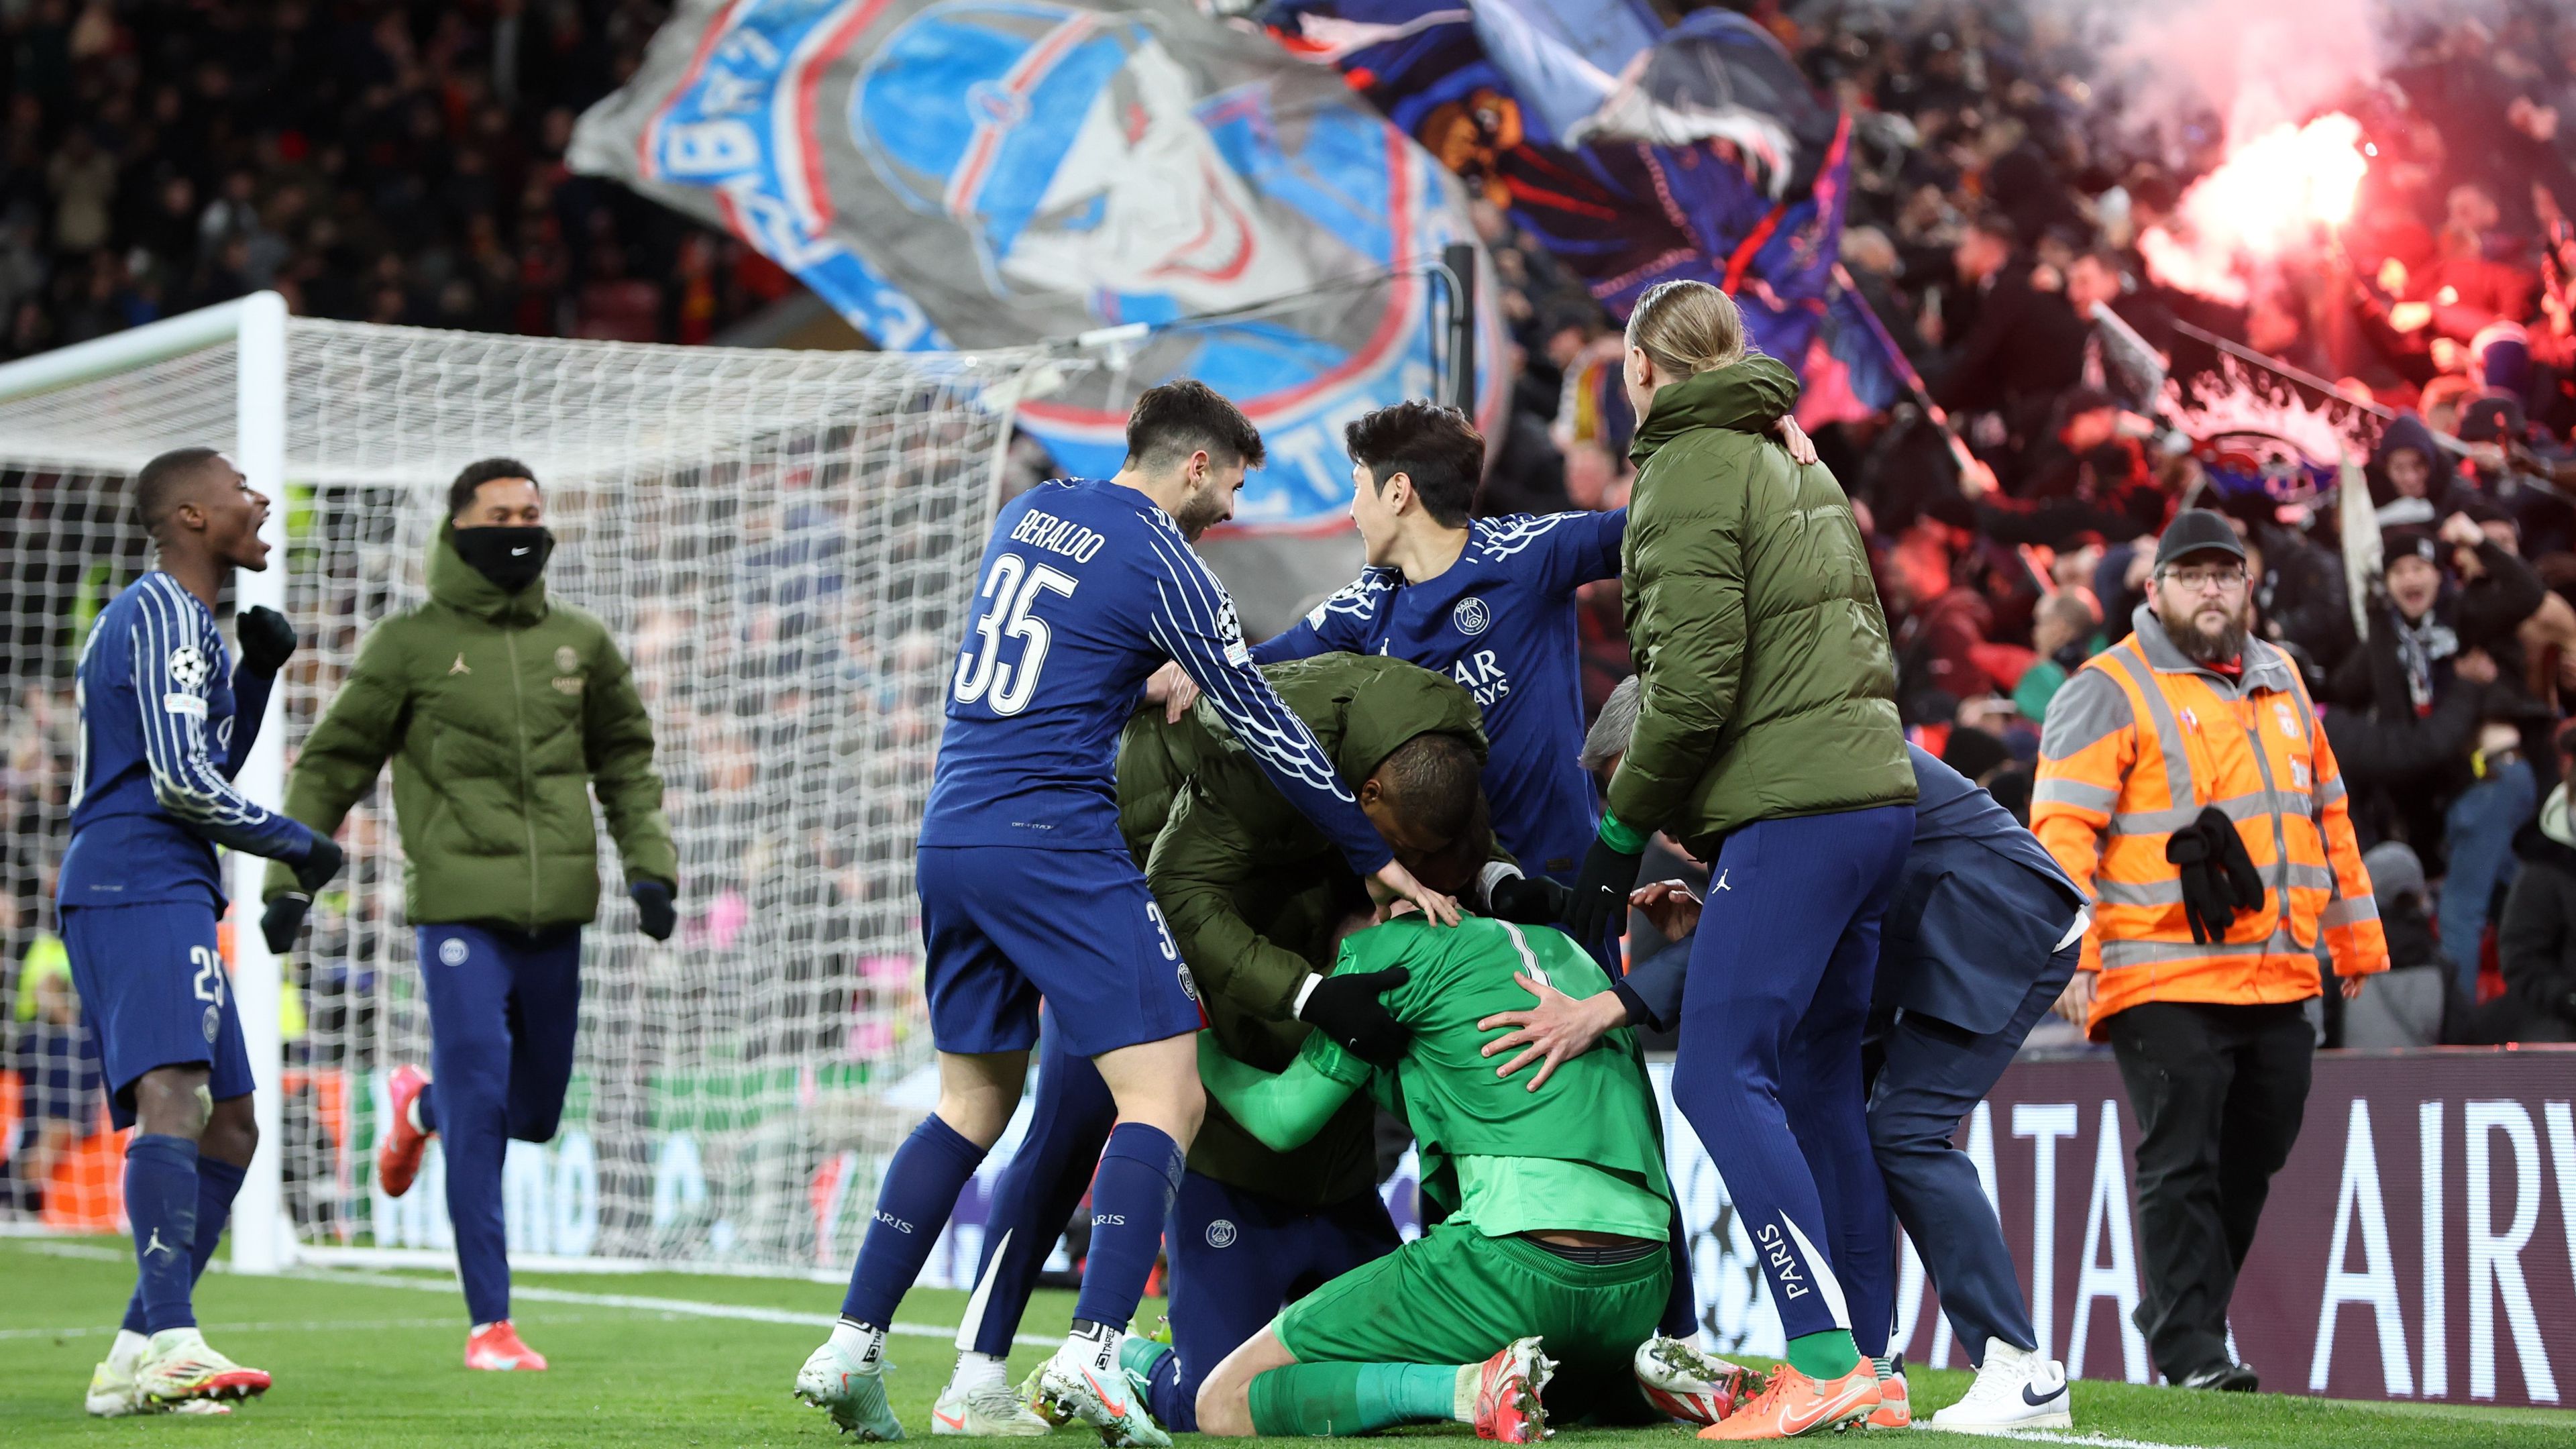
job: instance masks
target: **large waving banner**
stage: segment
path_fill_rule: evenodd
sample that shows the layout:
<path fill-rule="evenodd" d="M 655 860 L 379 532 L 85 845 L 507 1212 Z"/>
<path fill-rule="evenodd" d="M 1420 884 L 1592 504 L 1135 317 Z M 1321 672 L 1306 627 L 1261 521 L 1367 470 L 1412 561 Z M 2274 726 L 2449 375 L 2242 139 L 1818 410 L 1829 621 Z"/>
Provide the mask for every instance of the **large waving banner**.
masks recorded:
<path fill-rule="evenodd" d="M 1671 29 L 1635 0 L 1270 0 L 1257 13 L 1288 50 L 1334 67 L 1398 125 L 1498 205 L 1578 274 L 1616 318 L 1653 284 L 1680 277 L 1718 283 L 1739 298 L 1754 339 L 1767 353 L 1812 371 L 1811 347 L 1831 337 L 1828 308 L 1846 197 L 1848 122 L 1817 96 L 1777 41 L 1747 17 L 1721 10 L 1697 10 Z"/>
<path fill-rule="evenodd" d="M 1459 183 L 1325 71 L 1292 60 L 1260 34 L 1232 29 L 1172 0 L 684 0 L 629 84 L 581 117 L 570 161 L 745 237 L 887 349 L 975 349 L 1145 322 L 1155 329 L 1133 354 L 1019 410 L 1069 473 L 1106 476 L 1122 457 L 1125 416 L 1136 391 L 1174 377 L 1197 376 L 1235 399 L 1263 430 L 1272 460 L 1247 486 L 1238 518 L 1254 525 L 1339 526 L 1350 488 L 1339 428 L 1363 411 L 1435 389 L 1439 287 L 1426 273 L 1449 243 L 1475 240 Z M 1479 393 L 1480 422 L 1499 424 L 1508 379 L 1488 366 Z M 1500 357 L 1500 328 L 1486 307 L 1480 355 Z"/>

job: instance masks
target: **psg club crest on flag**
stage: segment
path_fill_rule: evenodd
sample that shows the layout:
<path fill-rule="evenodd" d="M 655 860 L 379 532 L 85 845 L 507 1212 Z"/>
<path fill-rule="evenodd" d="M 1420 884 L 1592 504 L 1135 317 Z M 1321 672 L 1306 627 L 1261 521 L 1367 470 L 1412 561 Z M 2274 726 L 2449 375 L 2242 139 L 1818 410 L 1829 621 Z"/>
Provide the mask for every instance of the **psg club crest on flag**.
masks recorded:
<path fill-rule="evenodd" d="M 582 117 L 571 162 L 744 236 L 887 349 L 958 349 L 1019 344 L 1138 322 L 1158 328 L 1124 368 L 1101 368 L 1018 410 L 1066 472 L 1106 477 L 1123 457 L 1125 413 L 1136 391 L 1174 377 L 1197 377 L 1234 399 L 1263 431 L 1271 459 L 1247 484 L 1237 517 L 1255 525 L 1339 524 L 1349 486 L 1339 427 L 1363 411 L 1435 390 L 1435 284 L 1423 273 L 1447 244 L 1475 239 L 1458 182 L 1326 71 L 1296 61 L 1258 32 L 1227 28 L 1181 0 L 790 0 L 764 4 L 698 0 L 681 6 L 630 83 Z M 1477 411 L 1490 426 L 1500 420 L 1505 378 L 1488 368 Z M 1499 320 L 1486 309 L 1480 353 L 1501 356 Z"/>

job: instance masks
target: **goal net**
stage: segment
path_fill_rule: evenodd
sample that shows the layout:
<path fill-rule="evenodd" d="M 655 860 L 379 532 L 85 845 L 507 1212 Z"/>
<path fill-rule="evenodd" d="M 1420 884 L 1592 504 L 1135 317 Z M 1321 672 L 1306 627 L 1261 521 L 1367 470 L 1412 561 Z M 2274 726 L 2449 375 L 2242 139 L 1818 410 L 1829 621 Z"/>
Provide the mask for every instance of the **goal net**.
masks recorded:
<path fill-rule="evenodd" d="M 560 543 L 546 576 L 550 595 L 599 614 L 629 656 L 652 721 L 682 877 L 680 932 L 665 946 L 642 937 L 603 825 L 601 918 L 585 936 L 578 1061 L 561 1131 L 549 1145 L 513 1143 L 504 1179 L 510 1244 L 518 1256 L 839 1271 L 856 1242 L 882 1161 L 922 1109 L 893 1088 L 928 1060 L 912 884 L 912 845 L 930 779 L 946 673 L 1001 476 L 1016 397 L 1056 365 L 1032 351 L 939 356 L 650 347 L 277 319 L 265 341 L 198 313 L 147 339 L 0 368 L 0 730 L 8 794 L 0 834 L 10 1035 L 0 1108 L 11 1201 L 54 1229 L 114 1229 L 121 1164 L 59 944 L 51 891 L 64 844 L 76 723 L 71 674 L 84 631 L 106 601 L 150 564 L 125 484 L 153 453 L 198 442 L 228 450 L 273 498 L 281 553 L 266 576 L 241 575 L 222 615 L 278 590 L 302 641 L 267 721 L 288 759 L 336 693 L 368 626 L 423 599 L 425 556 L 458 468 L 495 453 L 532 466 Z M 250 1041 L 279 1043 L 262 1157 L 278 1165 L 273 1207 L 305 1257 L 450 1247 L 436 1151 L 410 1195 L 384 1197 L 371 1169 L 392 1067 L 428 1060 L 428 1027 L 387 780 L 342 831 L 350 865 L 316 903 L 307 936 L 283 963 L 266 956 L 238 867 L 228 941 Z M 266 1023 L 259 972 L 278 972 L 273 1034 Z"/>

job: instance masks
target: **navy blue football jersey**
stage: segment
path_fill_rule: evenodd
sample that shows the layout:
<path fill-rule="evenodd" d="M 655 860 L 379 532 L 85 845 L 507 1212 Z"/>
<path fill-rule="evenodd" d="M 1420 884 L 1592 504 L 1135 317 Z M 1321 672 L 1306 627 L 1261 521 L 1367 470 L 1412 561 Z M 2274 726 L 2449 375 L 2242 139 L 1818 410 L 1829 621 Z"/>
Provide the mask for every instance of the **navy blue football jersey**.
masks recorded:
<path fill-rule="evenodd" d="M 1114 773 L 1116 742 L 1150 675 L 1167 659 L 1178 661 L 1277 786 L 1340 848 L 1355 870 L 1372 874 L 1392 857 L 1317 741 L 1254 666 L 1230 597 L 1162 509 L 1142 493 L 1110 482 L 1075 480 L 1045 483 L 1002 508 L 978 571 L 979 580 L 945 709 L 946 722 L 920 838 L 923 846 L 1001 845 L 1124 850 L 1117 828 Z"/>
<path fill-rule="evenodd" d="M 1482 779 L 1499 843 L 1532 873 L 1561 874 L 1577 869 L 1597 829 L 1595 788 L 1578 762 L 1585 728 L 1574 593 L 1586 583 L 1619 575 L 1625 509 L 1604 513 L 1574 512 L 1471 520 L 1468 543 L 1455 565 L 1429 581 L 1412 583 L 1393 567 L 1370 567 L 1291 628 L 1254 649 L 1255 660 L 1268 663 L 1332 652 L 1379 653 L 1445 673 L 1474 693 L 1491 747 Z"/>
<path fill-rule="evenodd" d="M 118 594 L 99 615 L 84 646 L 77 670 L 80 736 L 70 843 L 59 874 L 58 899 L 68 907 L 206 899 L 220 912 L 224 902 L 215 846 L 301 861 L 314 837 L 300 822 L 248 800 L 232 783 L 259 727 L 272 681 L 245 675 L 240 704 L 248 723 L 238 725 L 230 659 L 210 610 L 173 577 L 155 569 Z"/>

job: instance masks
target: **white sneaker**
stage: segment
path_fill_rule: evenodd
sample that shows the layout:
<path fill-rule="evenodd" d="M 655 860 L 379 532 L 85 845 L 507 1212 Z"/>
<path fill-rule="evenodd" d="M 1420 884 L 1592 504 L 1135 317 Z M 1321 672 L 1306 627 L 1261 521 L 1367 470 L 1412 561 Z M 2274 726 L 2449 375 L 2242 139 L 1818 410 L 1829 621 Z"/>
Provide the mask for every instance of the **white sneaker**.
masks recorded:
<path fill-rule="evenodd" d="M 1934 1429 L 1973 1433 L 1995 1433 L 2031 1429 L 2072 1427 L 2070 1386 L 2062 1365 L 2033 1351 L 2015 1348 L 1997 1339 L 1989 1339 L 1975 1380 L 1962 1400 L 1933 1414 L 1927 1423 Z"/>
<path fill-rule="evenodd" d="M 883 1333 L 869 1334 L 839 1323 L 828 1340 L 810 1355 L 796 1377 L 794 1397 L 827 1412 L 836 1426 L 863 1441 L 895 1441 L 904 1438 L 903 1428 L 888 1406 L 883 1381 Z"/>
<path fill-rule="evenodd" d="M 952 1380 L 934 1406 L 932 1434 L 938 1436 L 997 1437 L 1040 1436 L 1050 1433 L 1055 1426 L 1030 1408 L 1029 1404 L 1007 1385 L 999 1383 L 962 1387 Z"/>
<path fill-rule="evenodd" d="M 1659 1334 L 1640 1345 L 1633 1357 L 1632 1367 L 1641 1391 L 1653 1406 L 1681 1422 L 1703 1426 L 1719 1422 L 1731 1414 L 1734 1408 L 1762 1392 L 1767 1376 L 1709 1353 L 1688 1342 Z"/>
<path fill-rule="evenodd" d="M 1097 1429 L 1107 1449 L 1169 1449 L 1171 1438 L 1157 1425 L 1122 1367 L 1120 1349 L 1124 1332 L 1103 1329 L 1098 1337 L 1074 1334 L 1036 1374 L 1036 1411 L 1060 1422 L 1075 1417 Z"/>

